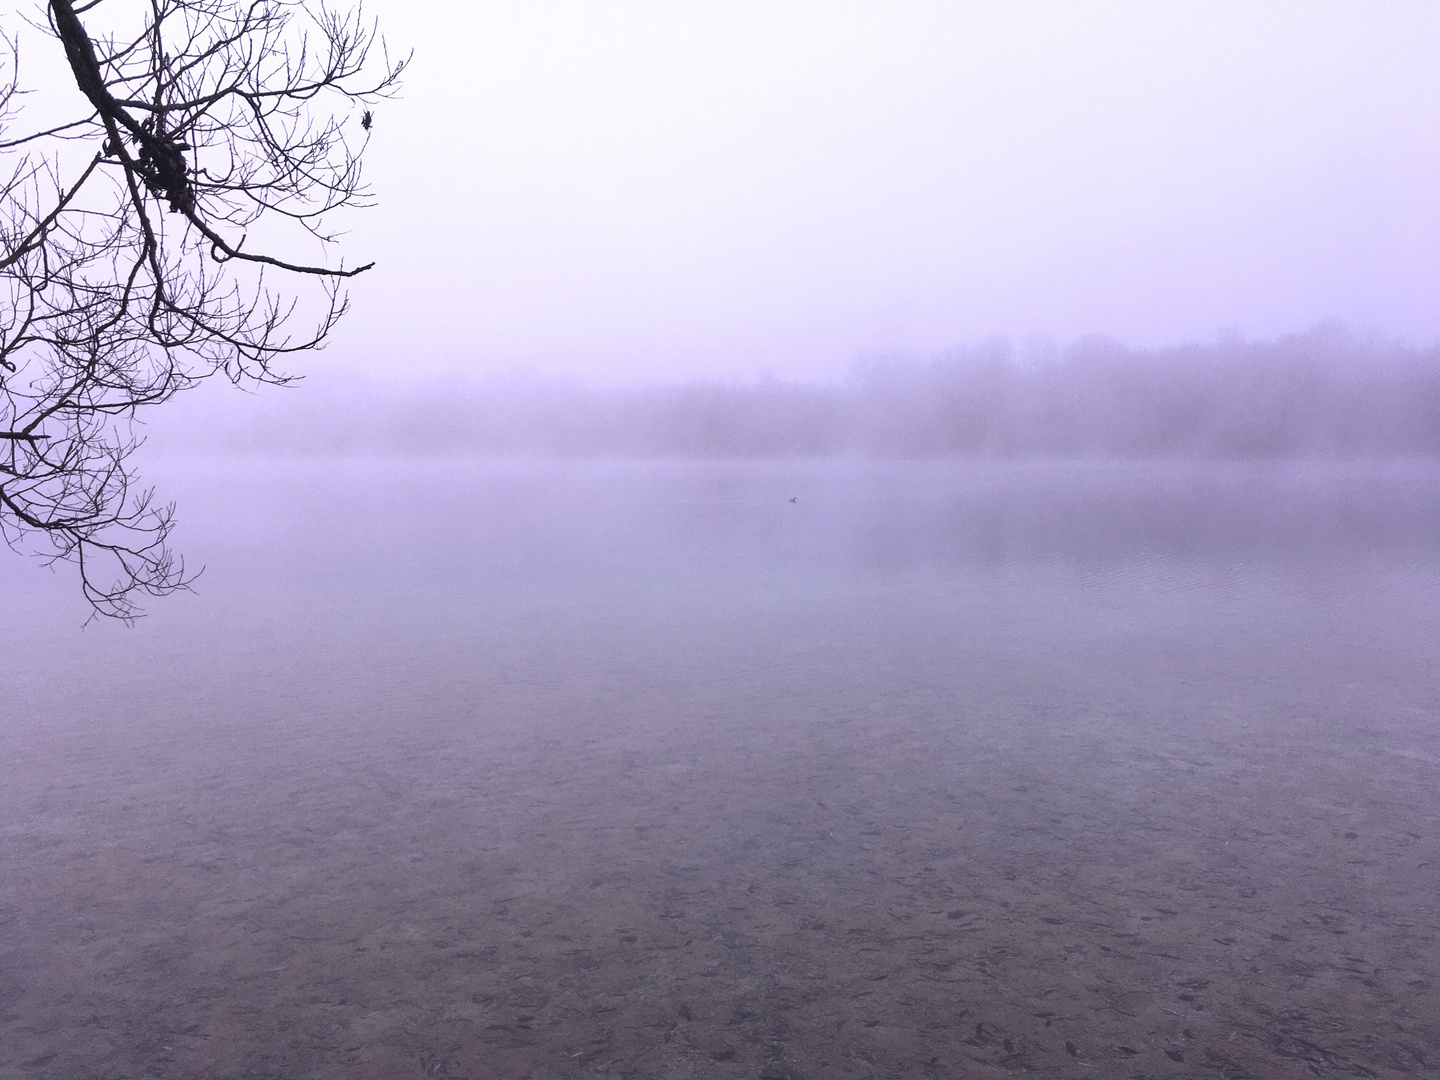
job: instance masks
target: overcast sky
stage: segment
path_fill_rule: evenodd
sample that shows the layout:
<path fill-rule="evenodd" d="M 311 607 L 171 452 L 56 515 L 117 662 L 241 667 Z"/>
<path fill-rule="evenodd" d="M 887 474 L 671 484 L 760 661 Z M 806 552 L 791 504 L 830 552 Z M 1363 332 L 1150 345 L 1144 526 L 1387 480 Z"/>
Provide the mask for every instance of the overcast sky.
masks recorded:
<path fill-rule="evenodd" d="M 381 106 L 367 162 L 381 206 L 354 219 L 345 258 L 380 263 L 354 286 L 355 307 L 322 364 L 582 375 L 604 381 L 706 375 L 810 377 L 841 372 L 859 356 L 901 351 L 928 353 L 989 336 L 1105 334 L 1142 346 L 1212 339 L 1224 329 L 1264 338 L 1333 318 L 1424 344 L 1440 339 L 1440 8 L 1434 2 L 1180 2 L 817 0 L 538 0 L 439 2 L 370 0 L 393 48 L 416 50 L 402 100 Z"/>

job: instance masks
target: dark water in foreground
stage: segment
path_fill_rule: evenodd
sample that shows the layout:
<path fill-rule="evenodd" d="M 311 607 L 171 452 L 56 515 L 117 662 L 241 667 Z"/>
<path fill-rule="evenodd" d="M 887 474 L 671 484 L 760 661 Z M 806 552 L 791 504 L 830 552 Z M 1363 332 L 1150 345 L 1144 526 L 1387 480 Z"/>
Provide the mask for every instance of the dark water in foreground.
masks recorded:
<path fill-rule="evenodd" d="M 187 555 L 210 565 L 196 595 L 165 600 L 137 630 L 81 625 L 72 583 L 14 559 L 0 564 L 9 632 L 0 695 L 0 1074 L 33 1077 L 931 1077 L 1430 1076 L 1440 1065 L 1440 470 L 1432 466 L 1139 466 L 893 464 L 556 464 L 309 460 L 172 465 L 152 476 L 180 499 Z"/>

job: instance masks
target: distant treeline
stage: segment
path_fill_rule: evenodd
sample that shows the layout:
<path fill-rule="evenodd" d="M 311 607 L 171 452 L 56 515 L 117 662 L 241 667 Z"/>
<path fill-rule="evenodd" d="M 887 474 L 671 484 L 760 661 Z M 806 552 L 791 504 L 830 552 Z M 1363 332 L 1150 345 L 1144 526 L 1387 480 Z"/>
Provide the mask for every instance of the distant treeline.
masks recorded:
<path fill-rule="evenodd" d="M 155 420 L 161 451 L 360 454 L 379 453 L 649 457 L 763 457 L 861 455 L 904 457 L 1298 458 L 1440 456 L 1440 347 L 1420 349 L 1364 339 L 1342 329 L 1322 328 L 1268 342 L 1227 341 L 1154 350 L 1129 349 L 1106 339 L 1084 339 L 1067 347 L 1018 350 L 1000 340 L 926 359 L 882 359 L 862 363 L 843 383 L 798 383 L 769 379 L 752 383 L 694 382 L 603 390 L 576 384 L 322 380 L 244 400 L 232 395 Z"/>

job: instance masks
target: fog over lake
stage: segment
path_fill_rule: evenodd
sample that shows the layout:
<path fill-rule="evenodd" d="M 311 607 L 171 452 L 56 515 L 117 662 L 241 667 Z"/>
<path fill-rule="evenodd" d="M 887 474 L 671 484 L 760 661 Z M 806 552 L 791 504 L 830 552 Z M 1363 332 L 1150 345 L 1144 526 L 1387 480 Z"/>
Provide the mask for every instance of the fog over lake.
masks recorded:
<path fill-rule="evenodd" d="M 1440 687 L 1433 674 L 1440 621 L 1440 467 L 1433 460 L 621 459 L 307 455 L 154 456 L 146 476 L 181 505 L 180 548 L 207 568 L 194 593 L 159 602 L 135 629 L 85 621 L 71 575 L 8 558 L 3 583 L 21 660 L 5 665 L 0 800 L 0 1071 L 19 1076 L 407 1077 L 1252 1076 L 1425 1076 L 1439 1059 Z"/>
<path fill-rule="evenodd" d="M 0 15 L 0 235 L 0 539 L 0 603 L 0 1080 L 1194 1080 L 1434 1080 L 1440 1066 L 1440 4 L 1334 0 L 871 0 L 367 1 L 363 12 L 300 0 L 48 3 Z M 162 514 L 140 513 L 150 485 L 195 587 L 169 595 Z M 142 548 L 117 590 L 100 563 Z"/>

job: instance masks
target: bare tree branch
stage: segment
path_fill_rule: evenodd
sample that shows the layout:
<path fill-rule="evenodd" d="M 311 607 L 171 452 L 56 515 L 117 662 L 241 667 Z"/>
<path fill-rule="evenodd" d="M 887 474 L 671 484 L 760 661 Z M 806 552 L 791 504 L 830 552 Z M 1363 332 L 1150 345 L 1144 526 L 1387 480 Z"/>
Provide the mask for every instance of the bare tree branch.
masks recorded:
<path fill-rule="evenodd" d="M 185 588 L 190 578 L 168 547 L 174 512 L 137 487 L 130 460 L 136 414 L 217 373 L 237 382 L 286 382 L 276 363 L 288 354 L 320 348 L 348 305 L 338 282 L 372 268 L 316 265 L 283 249 L 335 242 L 327 222 L 334 213 L 372 204 L 360 172 L 375 105 L 395 93 L 409 57 L 392 63 L 373 23 L 308 0 L 47 0 L 43 22 L 76 79 L 75 118 L 0 143 L 0 157 L 10 162 L 0 186 L 0 536 L 14 548 L 38 540 L 42 558 L 76 563 L 84 594 L 98 614 L 133 619 L 138 598 Z M 17 39 L 0 31 L 0 134 L 21 113 Z M 79 139 L 95 147 L 81 159 L 71 145 Z M 277 292 L 267 270 L 293 286 Z M 244 247 L 253 234 L 267 238 L 259 249 Z"/>

